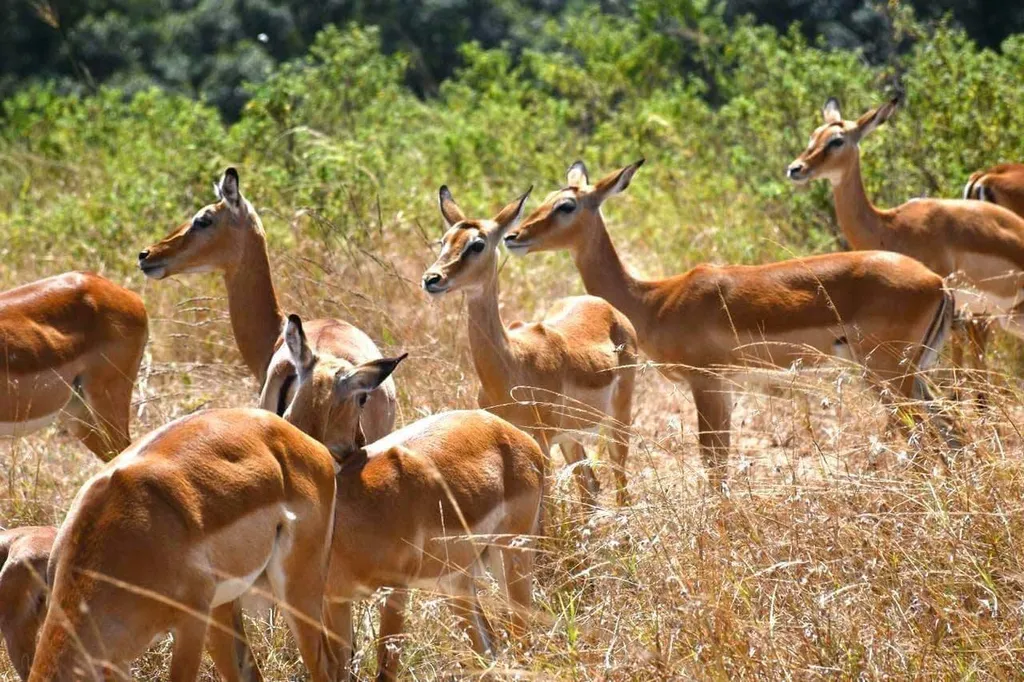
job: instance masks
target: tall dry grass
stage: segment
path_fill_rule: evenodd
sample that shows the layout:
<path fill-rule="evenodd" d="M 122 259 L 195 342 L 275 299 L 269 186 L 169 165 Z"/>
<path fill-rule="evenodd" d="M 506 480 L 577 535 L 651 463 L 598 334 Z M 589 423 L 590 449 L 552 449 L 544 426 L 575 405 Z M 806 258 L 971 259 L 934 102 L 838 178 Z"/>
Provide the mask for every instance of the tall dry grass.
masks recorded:
<path fill-rule="evenodd" d="M 996 354 L 992 377 L 967 377 L 985 383 L 991 407 L 956 406 L 970 443 L 944 474 L 932 452 L 920 451 L 898 432 L 888 433 L 886 410 L 851 366 L 813 374 L 782 374 L 780 388 L 764 394 L 737 387 L 729 498 L 705 496 L 695 434 L 696 416 L 687 389 L 660 379 L 655 367 L 644 365 L 638 387 L 629 471 L 632 507 L 614 507 L 610 469 L 600 466 L 602 508 L 585 511 L 561 462 L 555 469 L 544 539 L 539 542 L 533 623 L 528 641 L 503 642 L 494 664 L 476 660 L 439 595 L 420 592 L 413 597 L 403 660 L 409 679 L 469 678 L 485 670 L 520 679 L 814 679 L 819 678 L 1012 679 L 1021 675 L 1024 487 L 1022 479 L 1019 384 L 1005 369 L 1013 359 Z M 419 274 L 435 257 L 427 230 L 404 230 L 360 244 L 311 240 L 297 230 L 289 248 L 271 242 L 273 268 L 285 307 L 308 316 L 339 316 L 358 324 L 380 341 L 385 352 L 404 350 L 412 355 L 396 374 L 401 403 L 400 424 L 440 410 L 473 407 L 478 383 L 469 360 L 464 301 L 430 302 L 418 289 Z M 201 407 L 253 405 L 257 388 L 240 362 L 227 322 L 223 284 L 213 275 L 150 283 L 136 273 L 125 282 L 144 296 L 152 318 L 152 340 L 136 395 L 135 436 Z M 0 517 L 4 526 L 59 523 L 77 489 L 100 464 L 60 427 L 1 445 Z M 557 296 L 582 289 L 568 260 L 556 256 L 509 264 L 502 273 L 505 321 L 536 316 Z M 305 679 L 305 672 L 282 621 L 263 615 L 250 623 L 249 635 L 268 680 Z M 362 678 L 373 677 L 376 598 L 358 607 L 357 671 Z M 55 255 L 25 259 L 0 275 L 4 288 L 79 265 Z M 170 647 L 164 642 L 135 664 L 136 679 L 156 679 L 167 674 Z M 494 614 L 502 608 L 492 584 L 484 606 Z M 7 660 L 0 655 L 0 681 L 17 679 Z M 949 370 L 936 371 L 936 383 L 949 384 Z M 651 261 L 637 264 L 652 271 L 665 267 Z M 140 247 L 162 232 L 140 235 Z M 217 679 L 209 664 L 202 679 Z"/>

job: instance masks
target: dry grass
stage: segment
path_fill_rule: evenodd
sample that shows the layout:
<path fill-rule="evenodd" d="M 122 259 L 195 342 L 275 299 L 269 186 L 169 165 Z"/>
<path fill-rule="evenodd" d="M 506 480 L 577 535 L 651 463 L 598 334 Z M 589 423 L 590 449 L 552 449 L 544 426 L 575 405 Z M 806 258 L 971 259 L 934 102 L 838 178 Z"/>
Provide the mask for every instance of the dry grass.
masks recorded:
<path fill-rule="evenodd" d="M 610 471 L 601 470 L 603 507 L 592 514 L 580 508 L 570 479 L 559 467 L 536 576 L 535 611 L 530 641 L 504 645 L 493 670 L 530 679 L 752 678 L 1017 678 L 1023 665 L 1022 606 L 1024 511 L 1018 383 L 1011 377 L 999 378 L 990 410 L 964 412 L 971 445 L 948 474 L 932 472 L 934 460 L 885 432 L 886 411 L 850 370 L 794 379 L 796 390 L 740 396 L 733 420 L 732 497 L 714 499 L 701 494 L 694 411 L 687 391 L 665 381 L 652 368 L 641 373 L 629 473 L 633 507 L 614 508 Z M 477 384 L 467 352 L 464 304 L 454 299 L 431 305 L 415 284 L 433 254 L 420 241 L 383 239 L 372 247 L 380 261 L 345 243 L 333 249 L 300 240 L 296 250 L 272 255 L 285 306 L 310 316 L 333 315 L 355 321 L 391 350 L 409 350 L 412 358 L 398 370 L 402 424 L 437 410 L 473 406 Z M 199 407 L 253 404 L 257 389 L 239 362 L 226 320 L 222 283 L 210 276 L 151 283 L 134 274 L 128 284 L 143 293 L 153 318 L 151 350 L 137 396 L 136 435 Z M 60 522 L 78 487 L 100 464 L 59 427 L 2 446 L 3 479 L 0 483 L 0 517 L 3 526 Z M 482 668 L 437 596 L 421 593 L 413 597 L 403 661 L 410 679 L 459 678 Z M 516 263 L 503 274 L 507 319 L 542 311 L 554 296 L 579 290 L 578 278 L 560 258 Z M 306 679 L 282 620 L 257 622 L 249 633 L 268 679 Z M 374 603 L 358 608 L 358 672 L 367 678 L 373 671 Z M 3 276 L 5 287 L 65 269 L 67 264 L 27 260 Z M 165 642 L 136 664 L 139 680 L 166 676 L 170 648 Z M 0 655 L 0 680 L 16 680 L 13 670 Z M 501 607 L 491 589 L 485 605 L 492 613 Z M 386 254 L 415 254 L 387 261 Z M 208 665 L 202 679 L 216 679 Z"/>

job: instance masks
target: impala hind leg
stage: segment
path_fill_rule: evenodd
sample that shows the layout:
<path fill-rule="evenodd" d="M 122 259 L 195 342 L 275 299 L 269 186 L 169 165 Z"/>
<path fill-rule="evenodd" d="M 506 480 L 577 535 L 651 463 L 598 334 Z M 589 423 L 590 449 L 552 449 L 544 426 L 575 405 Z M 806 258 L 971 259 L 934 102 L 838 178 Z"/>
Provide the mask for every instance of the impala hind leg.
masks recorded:
<path fill-rule="evenodd" d="M 616 484 L 616 503 L 620 506 L 628 506 L 631 502 L 627 487 L 627 460 L 629 452 L 632 422 L 632 402 L 635 379 L 635 369 L 631 367 L 621 375 L 619 388 L 613 397 L 612 414 L 614 421 L 610 429 L 609 438 L 609 452 Z"/>
<path fill-rule="evenodd" d="M 701 455 L 709 481 L 712 490 L 719 493 L 724 492 L 730 443 L 732 396 L 726 383 L 718 378 L 702 377 L 691 382 L 694 401 L 698 416 L 698 435 Z"/>
<path fill-rule="evenodd" d="M 327 600 L 325 608 L 325 621 L 330 638 L 331 651 L 338 668 L 338 679 L 344 682 L 355 678 L 352 668 L 355 637 L 353 619 L 353 602 L 347 599 L 332 598 Z"/>
<path fill-rule="evenodd" d="M 213 626 L 209 627 L 208 640 L 208 649 L 217 670 L 225 682 L 262 682 L 262 677 L 248 643 L 245 631 L 240 600 L 217 606 L 212 613 Z"/>
<path fill-rule="evenodd" d="M 377 645 L 377 653 L 378 669 L 377 678 L 378 682 L 390 682 L 396 679 L 400 661 L 401 639 L 404 635 L 405 613 L 409 595 L 405 589 L 398 589 L 391 592 L 386 598 L 381 608 L 380 628 Z"/>
<path fill-rule="evenodd" d="M 181 623 L 175 628 L 170 671 L 170 682 L 193 682 L 197 679 L 201 666 L 203 650 L 207 632 L 208 620 L 188 615 L 183 618 Z"/>
<path fill-rule="evenodd" d="M 471 641 L 473 650 L 482 658 L 490 660 L 494 658 L 494 632 L 482 609 L 478 596 L 474 576 L 477 570 L 473 570 L 474 575 L 465 576 L 459 579 L 456 586 L 458 594 L 449 598 L 449 605 L 462 624 L 464 629 Z"/>
<path fill-rule="evenodd" d="M 493 554 L 492 573 L 498 579 L 509 610 L 509 635 L 512 640 L 524 640 L 528 635 L 528 623 L 532 613 L 533 568 L 534 558 L 532 549 L 521 547 L 513 547 L 512 543 L 517 542 L 517 538 L 502 538 L 496 547 L 490 549 Z"/>
<path fill-rule="evenodd" d="M 300 654 L 309 671 L 311 679 L 317 682 L 327 682 L 334 679 L 338 662 L 333 660 L 323 626 L 325 567 L 321 561 L 323 537 L 316 543 L 307 538 L 297 538 L 293 540 L 292 549 L 287 556 L 272 558 L 266 572 L 275 598 L 281 602 L 282 611 L 299 648 Z"/>
<path fill-rule="evenodd" d="M 76 379 L 74 396 L 65 411 L 71 415 L 71 430 L 89 449 L 103 460 L 108 461 L 127 447 L 131 441 L 129 428 L 132 391 L 136 372 L 126 376 L 114 362 L 102 360 L 96 366 L 90 368 Z"/>
<path fill-rule="evenodd" d="M 575 440 L 562 440 L 560 444 L 566 463 L 571 466 L 573 475 L 580 492 L 582 502 L 590 508 L 596 505 L 600 487 L 585 449 L 582 444 Z"/>
<path fill-rule="evenodd" d="M 985 356 L 988 344 L 991 338 L 993 326 L 992 319 L 974 316 L 959 320 L 950 339 L 952 361 L 957 377 L 957 384 L 954 390 L 954 398 L 958 401 L 963 401 L 973 393 L 979 407 L 984 408 L 988 406 L 987 395 L 983 385 L 988 383 L 987 364 Z M 966 391 L 961 390 L 960 383 L 964 375 L 971 384 Z M 964 370 L 969 370 L 965 375 Z"/>

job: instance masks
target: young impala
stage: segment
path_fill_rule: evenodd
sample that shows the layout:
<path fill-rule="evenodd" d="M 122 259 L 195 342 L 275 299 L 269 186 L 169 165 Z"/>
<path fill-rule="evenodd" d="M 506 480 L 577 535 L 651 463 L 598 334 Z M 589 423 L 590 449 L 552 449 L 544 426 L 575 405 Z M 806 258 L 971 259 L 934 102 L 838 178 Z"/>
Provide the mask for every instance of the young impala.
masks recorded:
<path fill-rule="evenodd" d="M 279 417 L 259 409 L 208 410 L 183 417 L 149 434 L 113 460 L 80 489 L 56 537 L 47 572 L 52 595 L 28 681 L 91 679 L 110 673 L 127 676 L 127 664 L 146 650 L 154 639 L 172 631 L 174 639 L 170 679 L 179 682 L 197 678 L 211 618 L 210 648 L 218 667 L 232 680 L 239 663 L 231 629 L 234 602 L 263 574 L 280 602 L 313 680 L 327 682 L 336 672 L 324 638 L 322 611 L 335 501 L 335 466 L 328 449 Z"/>
<path fill-rule="evenodd" d="M 11 660 L 17 673 L 23 681 L 27 679 L 35 651 L 38 631 L 45 615 L 47 564 L 57 530 L 53 527 L 23 527 L 0 532 L 0 628 Z"/>
<path fill-rule="evenodd" d="M 441 213 L 449 227 L 441 240 L 442 250 L 436 262 L 423 275 L 423 288 L 435 296 L 462 289 L 467 293 L 469 337 L 474 363 L 482 384 L 478 404 L 532 434 L 548 456 L 551 443 L 559 442 L 588 503 L 594 503 L 598 487 L 578 434 L 593 430 L 603 422 L 611 422 L 612 432 L 609 444 L 617 485 L 617 503 L 627 503 L 625 470 L 636 368 L 637 340 L 631 322 L 604 300 L 589 295 L 556 300 L 543 322 L 529 324 L 515 323 L 506 328 L 500 317 L 498 294 L 498 247 L 504 235 L 518 223 L 528 193 L 510 204 L 490 220 L 468 220 L 453 199 L 447 187 L 441 187 L 439 198 Z"/>
<path fill-rule="evenodd" d="M 132 391 L 148 336 L 148 318 L 140 296 L 98 275 L 71 271 L 0 293 L 0 435 L 25 435 L 46 426 L 63 411 L 71 417 L 70 429 L 92 452 L 107 461 L 130 443 L 129 426 Z"/>
<path fill-rule="evenodd" d="M 328 592 L 328 626 L 341 640 L 335 658 L 347 669 L 352 658 L 352 602 L 384 587 L 395 588 L 382 607 L 378 646 L 378 679 L 393 679 L 397 670 L 408 588 L 427 587 L 452 596 L 451 605 L 464 624 L 477 653 L 484 657 L 494 652 L 493 633 L 477 599 L 475 581 L 485 557 L 497 562 L 496 578 L 503 579 L 512 608 L 512 632 L 523 633 L 532 595 L 532 554 L 521 546 L 523 537 L 537 534 L 546 458 L 534 440 L 504 420 L 482 410 L 446 412 L 427 417 L 364 447 L 358 417 L 362 397 L 387 377 L 403 357 L 372 361 L 353 367 L 317 353 L 308 344 L 298 317 L 291 315 L 285 331 L 286 345 L 297 372 L 297 386 L 283 417 L 329 446 L 340 466 Z M 266 390 L 260 402 L 269 410 L 279 407 L 277 398 Z"/>
<path fill-rule="evenodd" d="M 865 192 L 860 169 L 860 140 L 894 115 L 899 101 L 894 99 L 852 121 L 842 119 L 838 100 L 830 97 L 823 109 L 824 123 L 812 133 L 807 149 L 786 169 L 788 177 L 799 184 L 819 177 L 831 181 L 839 226 L 853 249 L 883 249 L 901 253 L 919 260 L 954 286 L 958 309 L 963 307 L 982 318 L 996 317 L 1007 330 L 1018 336 L 1024 336 L 1024 314 L 1021 309 L 1024 280 L 1024 218 L 994 204 L 944 199 L 915 199 L 892 209 L 882 210 L 872 205 Z M 968 326 L 975 349 L 975 364 L 981 365 L 986 335 L 984 324 Z"/>
<path fill-rule="evenodd" d="M 627 188 L 642 159 L 591 184 L 581 161 L 569 168 L 566 186 L 550 195 L 519 227 L 505 236 L 506 246 L 515 254 L 558 249 L 570 250 L 588 293 L 603 297 L 629 318 L 637 331 L 641 351 L 665 366 L 667 376 L 689 382 L 697 411 L 700 450 L 714 487 L 721 488 L 728 454 L 731 404 L 730 387 L 738 367 L 811 364 L 833 354 L 861 362 L 885 395 L 930 400 L 930 392 L 919 372 L 931 366 L 948 332 L 953 315 L 952 301 L 940 278 L 913 259 L 887 252 L 859 252 L 810 257 L 757 266 L 700 265 L 685 273 L 660 280 L 640 280 L 627 273 L 609 237 L 600 209 L 603 201 Z"/>
<path fill-rule="evenodd" d="M 281 346 L 281 335 L 285 321 L 272 279 L 264 227 L 253 206 L 240 193 L 238 172 L 229 167 L 215 188 L 218 201 L 203 208 L 164 239 L 139 254 L 139 266 L 146 276 L 157 280 L 179 274 L 213 271 L 222 272 L 227 287 L 230 318 L 236 342 L 245 362 L 262 387 L 269 375 L 286 392 L 294 377 L 292 366 Z M 382 357 L 377 347 L 364 332 L 349 323 L 335 319 L 320 319 L 307 323 L 307 331 L 316 350 L 355 364 Z M 362 418 L 365 437 L 375 440 L 390 432 L 395 424 L 396 396 L 394 382 L 388 379 L 380 389 L 369 396 Z"/>
<path fill-rule="evenodd" d="M 1002 163 L 982 171 L 977 171 L 971 175 L 965 188 L 963 198 L 985 201 L 1005 207 L 1020 216 L 1024 217 L 1024 164 L 1016 163 Z"/>

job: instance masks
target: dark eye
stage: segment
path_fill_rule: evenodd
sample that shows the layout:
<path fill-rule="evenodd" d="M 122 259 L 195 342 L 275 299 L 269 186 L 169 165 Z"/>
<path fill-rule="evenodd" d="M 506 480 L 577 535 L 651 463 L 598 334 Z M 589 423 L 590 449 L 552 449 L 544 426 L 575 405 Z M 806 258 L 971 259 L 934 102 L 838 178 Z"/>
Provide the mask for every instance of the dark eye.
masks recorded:
<path fill-rule="evenodd" d="M 474 242 L 470 245 L 469 250 L 474 253 L 479 253 L 483 251 L 485 247 L 485 243 L 480 240 Z"/>
<path fill-rule="evenodd" d="M 840 137 L 837 137 L 830 139 L 826 146 L 827 149 L 834 149 L 840 147 L 844 144 L 844 138 Z"/>
<path fill-rule="evenodd" d="M 359 395 L 358 402 L 359 406 L 361 407 L 365 406 L 365 404 L 368 398 L 368 394 L 364 394 Z"/>
<path fill-rule="evenodd" d="M 212 224 L 212 220 L 210 217 L 203 215 L 205 216 L 199 216 L 194 219 L 192 224 L 193 228 L 197 229 L 201 229 L 207 227 Z"/>
<path fill-rule="evenodd" d="M 567 214 L 572 213 L 576 208 L 576 203 L 573 201 L 566 201 L 557 205 L 555 209 L 556 212 Z"/>

